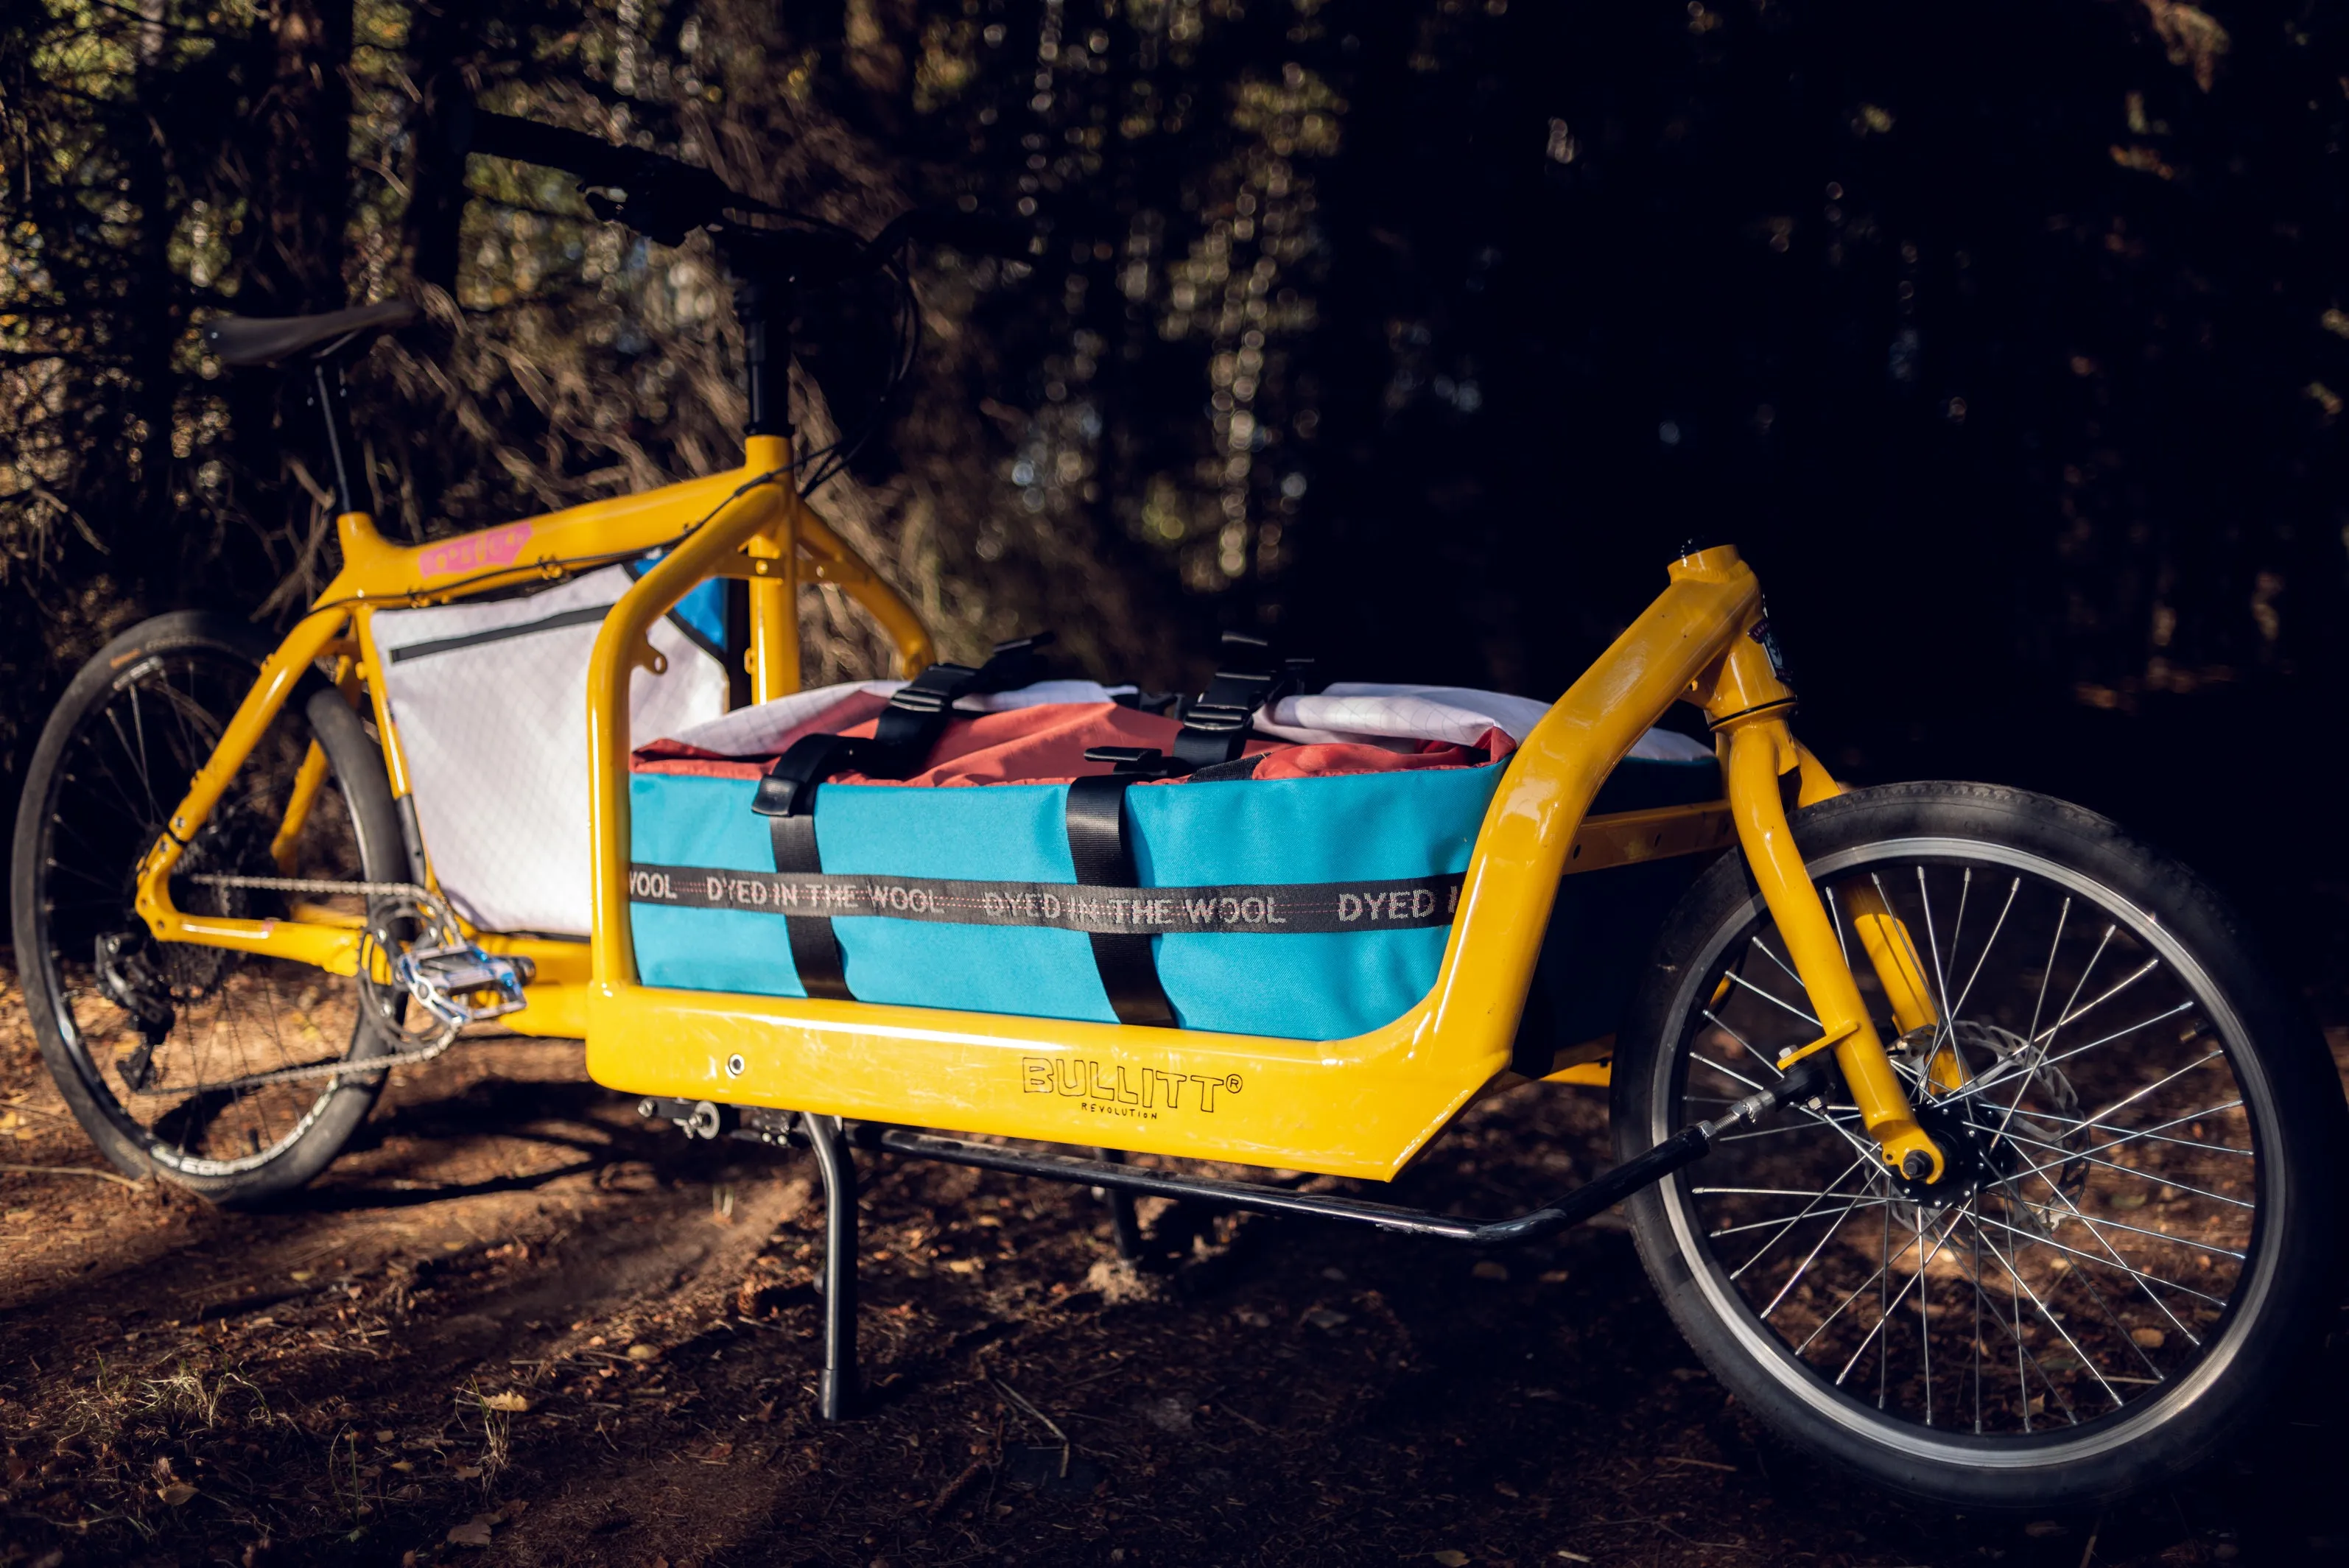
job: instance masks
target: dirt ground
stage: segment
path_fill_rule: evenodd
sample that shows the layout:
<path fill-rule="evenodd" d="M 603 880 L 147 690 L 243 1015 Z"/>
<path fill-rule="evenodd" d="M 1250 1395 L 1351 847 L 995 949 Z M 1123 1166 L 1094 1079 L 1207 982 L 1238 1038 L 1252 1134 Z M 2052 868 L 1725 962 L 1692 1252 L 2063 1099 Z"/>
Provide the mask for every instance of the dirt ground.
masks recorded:
<path fill-rule="evenodd" d="M 2257 1442 L 2197 1482 L 2101 1518 L 1960 1519 L 1840 1485 L 1763 1434 L 1696 1364 L 1656 1305 L 1620 1228 L 1589 1226 L 1491 1265 L 1454 1248 L 1309 1222 L 1145 1212 L 1167 1265 L 1141 1274 L 1114 1264 L 1104 1207 L 1081 1189 L 882 1161 L 866 1167 L 862 1336 L 873 1391 L 865 1414 L 836 1427 L 814 1419 L 819 1223 L 808 1158 L 648 1130 L 626 1100 L 588 1084 L 576 1046 L 496 1039 L 398 1074 L 349 1153 L 302 1200 L 267 1214 L 225 1214 L 165 1188 L 24 1169 L 100 1165 L 49 1085 L 10 985 L 0 1015 L 0 1568 L 97 1563 L 881 1564 L 1861 1564 L 2318 1563 L 2349 1559 L 2338 1481 L 2349 1459 L 2349 1337 L 2335 1336 Z M 1604 1104 L 1586 1091 L 1541 1088 L 1479 1107 L 1392 1193 L 1400 1201 L 1493 1213 L 1525 1208 L 1588 1176 L 1603 1155 Z"/>

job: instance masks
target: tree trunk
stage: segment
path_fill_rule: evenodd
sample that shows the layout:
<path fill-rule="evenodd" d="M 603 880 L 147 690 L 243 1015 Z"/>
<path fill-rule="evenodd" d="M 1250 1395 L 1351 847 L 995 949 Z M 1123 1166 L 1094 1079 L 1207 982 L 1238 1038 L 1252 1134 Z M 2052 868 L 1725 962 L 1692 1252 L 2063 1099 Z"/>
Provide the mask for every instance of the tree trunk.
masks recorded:
<path fill-rule="evenodd" d="M 353 0 L 273 0 L 253 38 L 254 77 L 263 85 L 253 109 L 243 180 L 252 236 L 236 299 L 241 315 L 284 315 L 338 309 L 349 303 L 344 272 L 351 185 L 348 146 L 352 97 L 347 74 L 353 37 Z M 279 566 L 304 556 L 305 542 L 325 522 L 305 488 L 287 482 L 297 459 L 315 476 L 321 471 L 316 418 L 295 377 L 245 373 L 230 379 L 233 466 L 239 485 L 235 501 Z"/>
<path fill-rule="evenodd" d="M 409 120 L 409 199 L 403 216 L 400 268 L 416 283 L 453 294 L 458 272 L 460 226 L 466 198 L 465 157 L 450 146 L 450 120 L 471 99 L 472 89 L 469 70 L 475 44 L 475 11 L 468 0 L 420 0 L 414 9 L 409 34 L 409 71 L 421 97 Z"/>

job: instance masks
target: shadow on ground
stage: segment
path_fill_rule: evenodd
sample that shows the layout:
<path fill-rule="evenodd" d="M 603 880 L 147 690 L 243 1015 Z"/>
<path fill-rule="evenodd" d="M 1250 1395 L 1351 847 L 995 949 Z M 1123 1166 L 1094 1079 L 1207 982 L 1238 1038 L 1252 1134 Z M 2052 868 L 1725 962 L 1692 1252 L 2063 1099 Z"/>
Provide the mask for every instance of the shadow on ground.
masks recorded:
<path fill-rule="evenodd" d="M 1656 1305 L 1623 1233 L 1596 1225 L 1507 1257 L 1499 1273 L 1444 1246 L 1300 1222 L 1152 1213 L 1164 1271 L 1112 1266 L 1104 1212 L 1084 1191 L 927 1166 L 868 1165 L 862 1324 L 872 1398 L 858 1419 L 829 1428 L 813 1420 L 819 1219 L 804 1158 L 647 1130 L 627 1102 L 585 1085 L 576 1046 L 502 1041 L 469 1047 L 397 1081 L 360 1141 L 314 1191 L 269 1213 L 223 1214 L 169 1192 L 72 1178 L 0 1175 L 12 1248 L 0 1266 L 0 1435 L 6 1448 L 0 1563 L 1741 1563 L 2058 1565 L 2349 1561 L 2334 1487 L 2349 1459 L 2349 1341 L 2336 1336 L 2259 1439 L 2194 1482 L 2099 1518 L 1959 1519 L 1846 1486 L 1766 1437 L 1694 1362 Z M 1528 1205 L 1586 1176 L 1603 1154 L 1603 1106 L 1571 1090 L 1509 1096 L 1475 1110 L 1395 1192 L 1405 1201 L 1493 1213 Z M 91 1164 L 20 1037 L 7 1045 L 0 1095 L 18 1109 L 16 1162 Z"/>

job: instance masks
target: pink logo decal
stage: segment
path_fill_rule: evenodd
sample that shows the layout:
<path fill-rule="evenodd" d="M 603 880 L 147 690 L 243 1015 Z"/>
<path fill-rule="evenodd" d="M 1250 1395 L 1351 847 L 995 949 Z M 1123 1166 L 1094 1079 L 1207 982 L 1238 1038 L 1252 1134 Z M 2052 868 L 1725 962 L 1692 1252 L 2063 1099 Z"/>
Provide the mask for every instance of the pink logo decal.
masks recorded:
<path fill-rule="evenodd" d="M 448 540 L 422 551 L 418 557 L 419 577 L 427 579 L 513 565 L 533 531 L 531 523 L 523 522 L 506 525 Z"/>

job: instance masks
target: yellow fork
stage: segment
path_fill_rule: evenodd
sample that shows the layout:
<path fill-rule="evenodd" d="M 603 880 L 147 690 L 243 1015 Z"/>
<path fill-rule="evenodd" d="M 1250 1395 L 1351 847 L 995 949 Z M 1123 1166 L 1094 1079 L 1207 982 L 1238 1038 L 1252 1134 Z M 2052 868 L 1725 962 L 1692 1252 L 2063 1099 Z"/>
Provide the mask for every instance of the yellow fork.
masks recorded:
<path fill-rule="evenodd" d="M 1702 706 L 1724 748 L 1727 794 L 1743 851 L 1820 1024 L 1821 1037 L 1781 1057 L 1781 1068 L 1817 1051 L 1833 1050 L 1869 1135 L 1877 1140 L 1887 1165 L 1911 1180 L 1940 1181 L 1946 1166 L 1941 1150 L 1921 1128 L 1868 1010 L 1825 906 L 1792 837 L 1779 785 L 1780 775 L 1803 769 L 1807 791 L 1835 789 L 1824 769 L 1795 742 L 1786 722 L 1795 700 L 1757 637 L 1741 637 L 1689 695 Z M 1862 938 L 1905 1032 L 1911 1015 L 1930 1023 L 1930 1004 L 1907 933 L 1878 902 L 1868 911 L 1876 942 Z"/>

